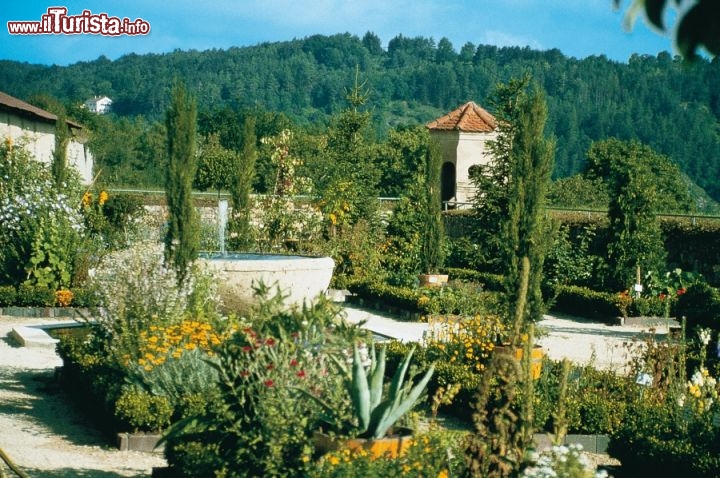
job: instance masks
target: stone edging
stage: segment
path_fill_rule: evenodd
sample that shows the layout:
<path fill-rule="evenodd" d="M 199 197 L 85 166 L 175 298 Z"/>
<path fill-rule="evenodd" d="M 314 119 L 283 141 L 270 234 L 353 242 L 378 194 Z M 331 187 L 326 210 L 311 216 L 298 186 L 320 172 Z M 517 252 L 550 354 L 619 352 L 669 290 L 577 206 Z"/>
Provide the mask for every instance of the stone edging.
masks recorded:
<path fill-rule="evenodd" d="M 86 318 L 91 316 L 90 310 L 86 308 L 64 307 L 18 307 L 17 306 L 0 308 L 0 316 L 22 317 L 33 318 Z"/>
<path fill-rule="evenodd" d="M 158 443 L 161 438 L 161 434 L 143 433 L 117 433 L 117 445 L 119 450 L 124 451 L 136 451 L 148 453 L 162 453 L 164 450 L 164 445 L 158 446 Z"/>
<path fill-rule="evenodd" d="M 599 434 L 594 435 L 590 434 L 567 434 L 563 442 L 565 445 L 574 444 L 578 444 L 582 445 L 584 451 L 597 454 L 607 454 L 607 450 L 609 442 L 609 435 Z M 552 447 L 552 443 L 549 434 L 537 433 L 533 437 L 539 451 Z"/>
<path fill-rule="evenodd" d="M 161 435 L 148 433 L 117 433 L 117 442 L 118 448 L 122 451 L 137 451 L 149 453 L 161 453 L 164 449 L 164 445 L 158 446 Z M 578 444 L 582 445 L 584 451 L 597 454 L 606 454 L 609 442 L 609 436 L 602 434 L 566 434 L 563 444 Z M 552 447 L 552 443 L 549 434 L 537 433 L 533 437 L 539 451 Z"/>

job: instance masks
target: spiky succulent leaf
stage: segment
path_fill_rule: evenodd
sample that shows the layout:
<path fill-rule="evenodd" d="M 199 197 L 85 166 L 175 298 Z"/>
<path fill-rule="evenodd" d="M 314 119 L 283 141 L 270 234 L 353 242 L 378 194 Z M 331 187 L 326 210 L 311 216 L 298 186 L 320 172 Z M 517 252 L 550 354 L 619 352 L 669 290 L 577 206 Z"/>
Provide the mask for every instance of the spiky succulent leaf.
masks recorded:
<path fill-rule="evenodd" d="M 425 389 L 434 372 L 434 365 L 431 365 L 423 377 L 411 390 L 406 396 L 402 393 L 398 396 L 389 396 L 387 402 L 389 405 L 382 410 L 378 409 L 378 413 L 373 415 L 377 421 L 373 422 L 371 420 L 369 431 L 373 438 L 379 438 L 385 436 L 389 428 L 395 424 L 402 416 L 409 412 Z"/>
<path fill-rule="evenodd" d="M 370 422 L 370 393 L 367 376 L 363 365 L 357 345 L 354 345 L 354 352 L 352 369 L 351 396 L 352 403 L 359 423 L 359 431 L 362 433 L 367 430 Z"/>
<path fill-rule="evenodd" d="M 377 407 L 380 403 L 382 399 L 384 381 L 384 377 L 386 365 L 386 348 L 381 346 L 378 357 L 376 357 L 374 345 L 372 347 L 372 357 L 373 359 L 370 380 L 370 406 L 371 410 Z"/>
<path fill-rule="evenodd" d="M 391 383 L 388 397 L 396 403 L 399 400 L 410 361 L 415 349 L 414 345 L 408 352 L 395 373 Z"/>

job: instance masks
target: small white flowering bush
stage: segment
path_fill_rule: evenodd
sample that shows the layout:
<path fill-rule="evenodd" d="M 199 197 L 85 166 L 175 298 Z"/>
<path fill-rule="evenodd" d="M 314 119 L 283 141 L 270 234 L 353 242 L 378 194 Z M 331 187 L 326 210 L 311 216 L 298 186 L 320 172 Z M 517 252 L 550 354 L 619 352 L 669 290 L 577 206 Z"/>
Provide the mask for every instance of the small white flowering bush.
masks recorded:
<path fill-rule="evenodd" d="M 578 444 L 572 444 L 568 446 L 555 446 L 532 457 L 533 464 L 523 470 L 522 477 L 531 478 L 603 478 L 608 477 L 607 472 L 603 470 L 595 472 L 582 452 L 583 448 Z"/>
<path fill-rule="evenodd" d="M 84 228 L 80 208 L 80 186 L 77 177 L 70 177 L 62 187 L 57 186 L 47 166 L 33 159 L 22 145 L 16 145 L 8 138 L 0 146 L 0 282 L 18 285 L 24 281 L 56 290 L 70 285 L 77 245 L 83 234 Z M 73 198 L 77 196 L 77 203 Z"/>

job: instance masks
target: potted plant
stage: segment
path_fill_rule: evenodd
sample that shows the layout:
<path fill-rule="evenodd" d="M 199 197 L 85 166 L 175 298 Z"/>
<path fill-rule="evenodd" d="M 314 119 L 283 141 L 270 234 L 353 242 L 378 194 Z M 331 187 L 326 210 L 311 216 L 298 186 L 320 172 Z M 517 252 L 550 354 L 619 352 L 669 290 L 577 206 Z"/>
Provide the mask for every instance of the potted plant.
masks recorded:
<path fill-rule="evenodd" d="M 426 388 L 428 383 L 434 372 L 434 364 L 429 368 L 421 379 L 413 386 L 405 381 L 414 348 L 409 351 L 396 371 L 387 390 L 387 396 L 384 396 L 385 388 L 384 377 L 386 365 L 386 349 L 382 347 L 376 357 L 374 345 L 371 347 L 370 364 L 366 366 L 359 347 L 355 344 L 351 366 L 339 359 L 334 360 L 340 370 L 345 376 L 345 390 L 352 404 L 352 416 L 349 420 L 337 416 L 335 407 L 310 392 L 303 391 L 318 403 L 328 414 L 327 421 L 334 430 L 329 434 L 324 431 L 318 431 L 315 435 L 316 451 L 322 454 L 336 449 L 342 446 L 352 449 L 364 448 L 370 451 L 372 455 L 377 457 L 389 455 L 395 457 L 401 455 L 412 442 L 412 434 L 410 430 L 399 430 L 396 426 L 397 422 L 410 411 Z"/>
<path fill-rule="evenodd" d="M 424 205 L 425 227 L 422 238 L 422 265 L 424 273 L 419 276 L 420 286 L 439 286 L 445 284 L 448 280 L 448 275 L 440 274 L 440 270 L 444 262 L 444 254 L 443 247 L 444 231 L 441 213 L 441 204 L 440 186 L 442 157 L 436 142 L 430 143 L 426 159 L 426 172 L 425 176 L 426 188 L 426 194 Z"/>

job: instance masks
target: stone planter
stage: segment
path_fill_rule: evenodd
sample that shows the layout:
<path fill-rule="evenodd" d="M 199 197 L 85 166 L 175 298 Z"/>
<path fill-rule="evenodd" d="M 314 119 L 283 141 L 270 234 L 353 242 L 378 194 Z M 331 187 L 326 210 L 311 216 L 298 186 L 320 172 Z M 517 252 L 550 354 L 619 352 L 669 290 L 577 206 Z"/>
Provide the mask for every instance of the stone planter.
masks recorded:
<path fill-rule="evenodd" d="M 352 451 L 367 450 L 373 458 L 387 457 L 396 458 L 405 454 L 413 442 L 413 436 L 410 429 L 398 429 L 396 434 L 389 436 L 376 439 L 352 438 L 333 437 L 322 432 L 316 431 L 313 436 L 316 452 L 320 455 L 340 449 L 348 449 Z"/>
<path fill-rule="evenodd" d="M 530 360 L 531 375 L 533 379 L 537 379 L 540 377 L 542 369 L 542 364 L 545 354 L 545 353 L 541 346 L 535 345 L 532 350 Z M 493 350 L 495 353 L 509 355 L 520 361 L 522 361 L 524 354 L 524 347 L 512 347 L 508 345 L 502 345 L 500 346 L 495 346 Z"/>
<path fill-rule="evenodd" d="M 447 274 L 422 274 L 418 276 L 419 282 L 420 287 L 439 287 L 448 283 L 449 277 Z"/>
<path fill-rule="evenodd" d="M 152 452 L 156 452 L 160 453 L 164 451 L 164 446 L 158 446 L 161 437 L 159 434 L 145 433 L 117 433 L 117 442 L 119 450 L 124 451 L 136 451 L 149 453 Z"/>
<path fill-rule="evenodd" d="M 271 288 L 272 293 L 279 288 L 284 297 L 284 304 L 288 306 L 301 305 L 305 302 L 309 302 L 321 294 L 325 293 L 331 280 L 335 264 L 331 257 L 314 257 L 294 255 L 264 254 L 234 254 L 202 254 L 199 259 L 199 263 L 214 271 L 219 277 L 219 293 L 226 309 L 236 311 L 246 310 L 258 301 L 254 293 L 254 288 L 261 283 Z"/>

